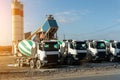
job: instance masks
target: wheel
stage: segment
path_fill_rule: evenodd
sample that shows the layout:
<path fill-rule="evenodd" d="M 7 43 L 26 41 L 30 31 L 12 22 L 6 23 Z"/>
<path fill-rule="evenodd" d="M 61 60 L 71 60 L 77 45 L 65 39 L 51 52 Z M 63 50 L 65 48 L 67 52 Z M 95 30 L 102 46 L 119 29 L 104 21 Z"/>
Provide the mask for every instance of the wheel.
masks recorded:
<path fill-rule="evenodd" d="M 20 59 L 18 59 L 20 58 L 16 59 L 16 63 L 18 66 L 19 68 L 20 66 Z"/>
<path fill-rule="evenodd" d="M 111 55 L 110 58 L 110 62 L 114 62 L 115 61 L 114 56 Z"/>
<path fill-rule="evenodd" d="M 23 58 L 19 59 L 18 60 L 19 67 L 23 67 Z"/>
<path fill-rule="evenodd" d="M 85 59 L 87 62 L 91 62 L 92 60 L 92 55 L 89 53 L 88 53 L 85 58 Z"/>
<path fill-rule="evenodd" d="M 31 59 L 30 62 L 30 67 L 31 69 L 35 68 L 35 63 L 33 59 Z"/>
<path fill-rule="evenodd" d="M 23 67 L 23 62 L 24 61 L 20 60 L 19 65 L 21 67 Z"/>
<path fill-rule="evenodd" d="M 42 61 L 38 60 L 36 62 L 36 68 L 39 69 L 42 67 L 41 62 Z"/>

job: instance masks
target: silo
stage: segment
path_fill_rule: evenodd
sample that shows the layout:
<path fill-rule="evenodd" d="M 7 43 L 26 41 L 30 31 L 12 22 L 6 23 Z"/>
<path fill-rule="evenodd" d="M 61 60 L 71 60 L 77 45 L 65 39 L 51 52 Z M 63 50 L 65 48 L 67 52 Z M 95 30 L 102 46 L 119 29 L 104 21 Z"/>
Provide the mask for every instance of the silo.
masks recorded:
<path fill-rule="evenodd" d="M 23 20 L 23 4 L 18 0 L 13 0 L 12 3 L 12 36 L 13 50 L 14 55 L 16 53 L 16 49 L 15 49 L 18 42 L 22 40 L 23 40 L 24 32 L 24 30 L 23 23 L 24 25 Z"/>

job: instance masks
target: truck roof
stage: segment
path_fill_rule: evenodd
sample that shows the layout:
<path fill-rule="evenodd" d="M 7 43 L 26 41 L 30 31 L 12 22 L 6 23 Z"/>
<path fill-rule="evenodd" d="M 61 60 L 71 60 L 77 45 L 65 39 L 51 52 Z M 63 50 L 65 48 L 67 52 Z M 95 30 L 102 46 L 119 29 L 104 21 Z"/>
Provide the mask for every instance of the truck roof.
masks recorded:
<path fill-rule="evenodd" d="M 41 41 L 44 42 L 57 42 L 57 40 L 44 40 L 46 41 Z"/>

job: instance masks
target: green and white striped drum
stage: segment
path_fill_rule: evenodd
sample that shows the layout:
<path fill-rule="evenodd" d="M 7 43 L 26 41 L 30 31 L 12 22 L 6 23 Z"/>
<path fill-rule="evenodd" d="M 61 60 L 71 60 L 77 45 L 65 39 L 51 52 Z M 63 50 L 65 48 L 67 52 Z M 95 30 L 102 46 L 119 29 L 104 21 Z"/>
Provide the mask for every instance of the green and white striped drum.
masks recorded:
<path fill-rule="evenodd" d="M 21 40 L 23 41 L 19 42 L 18 47 L 19 51 L 24 55 L 26 56 L 30 56 L 32 53 L 31 54 L 31 49 L 35 47 L 35 42 L 31 40 Z"/>

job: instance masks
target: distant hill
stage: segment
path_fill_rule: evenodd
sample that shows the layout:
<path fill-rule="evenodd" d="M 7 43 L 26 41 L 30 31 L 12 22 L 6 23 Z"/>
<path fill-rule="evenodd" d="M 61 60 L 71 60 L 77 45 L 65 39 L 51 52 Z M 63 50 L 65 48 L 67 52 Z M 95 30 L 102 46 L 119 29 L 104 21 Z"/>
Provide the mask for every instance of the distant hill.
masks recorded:
<path fill-rule="evenodd" d="M 12 46 L 0 46 L 0 51 L 6 51 L 11 52 L 12 50 Z"/>

